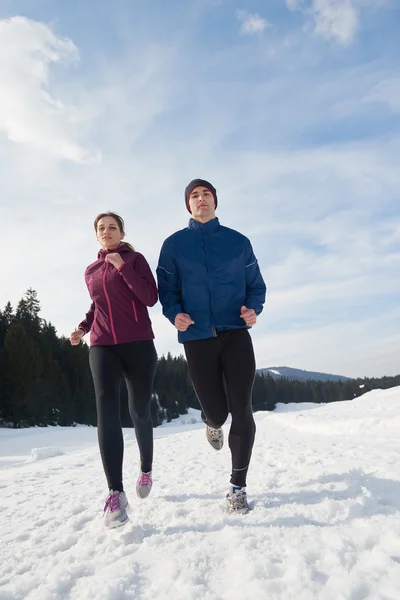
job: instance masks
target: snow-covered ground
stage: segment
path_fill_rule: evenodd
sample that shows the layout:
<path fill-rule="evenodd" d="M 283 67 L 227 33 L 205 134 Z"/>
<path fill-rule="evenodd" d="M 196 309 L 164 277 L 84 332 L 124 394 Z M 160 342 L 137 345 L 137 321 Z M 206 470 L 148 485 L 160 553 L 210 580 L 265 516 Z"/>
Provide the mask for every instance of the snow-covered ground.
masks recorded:
<path fill-rule="evenodd" d="M 371 392 L 354 401 L 322 405 L 279 406 L 275 413 L 256 413 L 257 435 L 247 489 L 253 509 L 248 515 L 230 516 L 223 511 L 230 467 L 228 447 L 217 453 L 208 445 L 196 411 L 156 430 L 153 494 L 145 501 L 138 501 L 134 492 L 139 457 L 132 430 L 125 430 L 125 488 L 131 504 L 131 521 L 120 530 L 105 530 L 101 516 L 106 491 L 94 428 L 53 428 L 16 431 L 0 429 L 0 497 L 1 503 L 0 600 L 341 600 L 400 600 L 400 388 Z"/>

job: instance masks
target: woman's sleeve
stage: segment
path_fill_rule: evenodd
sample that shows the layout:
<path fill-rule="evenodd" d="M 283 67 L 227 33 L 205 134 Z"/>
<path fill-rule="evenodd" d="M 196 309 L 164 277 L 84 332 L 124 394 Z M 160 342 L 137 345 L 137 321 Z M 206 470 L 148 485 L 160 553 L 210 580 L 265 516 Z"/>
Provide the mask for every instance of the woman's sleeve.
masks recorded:
<path fill-rule="evenodd" d="M 82 329 L 85 333 L 86 334 L 90 331 L 94 320 L 95 304 L 93 301 L 92 303 L 89 310 L 86 314 L 85 319 L 78 325 L 78 329 Z"/>
<path fill-rule="evenodd" d="M 138 253 L 135 263 L 133 264 L 129 261 L 125 262 L 119 269 L 119 273 L 125 282 L 132 291 L 143 304 L 150 307 L 156 304 L 158 297 L 158 293 L 155 280 L 150 268 L 144 256 Z"/>

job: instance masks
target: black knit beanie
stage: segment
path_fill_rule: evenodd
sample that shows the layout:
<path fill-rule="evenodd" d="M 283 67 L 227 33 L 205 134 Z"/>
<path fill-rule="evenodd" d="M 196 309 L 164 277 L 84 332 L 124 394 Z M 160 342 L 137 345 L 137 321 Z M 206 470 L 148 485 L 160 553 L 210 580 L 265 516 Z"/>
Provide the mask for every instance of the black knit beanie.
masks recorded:
<path fill-rule="evenodd" d="M 215 209 L 218 203 L 217 194 L 216 190 L 212 184 L 205 180 L 201 179 L 193 179 L 187 186 L 185 190 L 185 203 L 187 208 L 189 212 L 191 212 L 189 206 L 189 199 L 190 195 L 194 188 L 199 187 L 197 186 L 202 186 L 210 190 L 214 197 L 215 203 Z"/>

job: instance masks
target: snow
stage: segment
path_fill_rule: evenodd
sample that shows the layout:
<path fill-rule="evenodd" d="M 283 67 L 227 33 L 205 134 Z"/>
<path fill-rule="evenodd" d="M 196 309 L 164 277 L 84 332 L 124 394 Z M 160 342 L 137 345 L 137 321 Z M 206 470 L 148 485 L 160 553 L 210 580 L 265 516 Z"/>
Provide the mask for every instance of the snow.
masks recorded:
<path fill-rule="evenodd" d="M 154 488 L 148 500 L 140 501 L 134 494 L 139 455 L 132 430 L 125 430 L 125 488 L 131 504 L 130 523 L 118 530 L 106 530 L 101 519 L 106 487 L 98 452 L 95 427 L 33 429 L 17 431 L 0 429 L 0 485 L 1 509 L 0 600 L 232 600 L 399 600 L 400 588 L 400 388 L 370 392 L 353 401 L 319 405 L 279 406 L 275 413 L 256 413 L 257 433 L 247 490 L 253 510 L 247 515 L 229 516 L 223 508 L 230 467 L 229 448 L 216 453 L 207 443 L 197 410 L 155 430 Z M 31 460 L 33 447 L 40 460 Z M 54 456 L 49 449 L 64 452 Z"/>
<path fill-rule="evenodd" d="M 268 369 L 269 372 L 277 375 L 281 375 L 281 373 L 276 370 L 272 369 Z"/>
<path fill-rule="evenodd" d="M 30 460 L 31 462 L 62 455 L 65 453 L 61 448 L 53 447 L 44 447 L 40 448 L 32 448 Z"/>
<path fill-rule="evenodd" d="M 305 410 L 309 410 L 318 409 L 325 404 L 317 404 L 309 402 L 310 403 L 305 403 L 297 404 L 293 403 L 289 404 L 278 403 L 275 408 L 274 415 L 281 413 L 285 413 L 292 412 L 299 413 L 299 411 L 304 412 Z"/>

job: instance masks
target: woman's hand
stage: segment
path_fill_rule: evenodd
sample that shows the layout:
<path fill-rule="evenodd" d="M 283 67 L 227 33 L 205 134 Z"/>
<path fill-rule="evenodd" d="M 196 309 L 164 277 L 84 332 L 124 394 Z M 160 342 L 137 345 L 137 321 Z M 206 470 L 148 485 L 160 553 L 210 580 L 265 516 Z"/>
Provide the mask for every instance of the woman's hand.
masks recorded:
<path fill-rule="evenodd" d="M 74 346 L 79 344 L 82 338 L 85 334 L 85 333 L 82 329 L 78 329 L 74 331 L 73 331 L 70 336 L 70 344 Z"/>
<path fill-rule="evenodd" d="M 111 253 L 106 255 L 105 260 L 107 262 L 111 264 L 116 268 L 119 270 L 124 263 L 125 265 L 125 262 L 121 257 L 119 253 Z"/>

